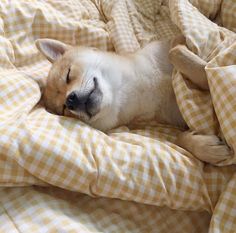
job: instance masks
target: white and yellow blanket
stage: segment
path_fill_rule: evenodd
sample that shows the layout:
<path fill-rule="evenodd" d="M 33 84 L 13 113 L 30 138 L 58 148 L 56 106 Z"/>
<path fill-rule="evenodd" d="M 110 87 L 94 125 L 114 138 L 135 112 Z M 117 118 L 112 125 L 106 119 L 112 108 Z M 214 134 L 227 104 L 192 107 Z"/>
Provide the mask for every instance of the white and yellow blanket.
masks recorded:
<path fill-rule="evenodd" d="M 173 73 L 173 84 L 179 105 L 183 115 L 190 128 L 209 133 L 222 134 L 232 149 L 236 150 L 236 0 L 171 0 L 167 1 L 161 0 L 42 0 L 1 0 L 0 5 L 0 186 L 0 232 L 134 232 L 186 233 L 193 232 L 228 233 L 236 231 L 236 155 L 216 166 L 202 163 L 189 153 L 175 145 L 176 136 L 180 129 L 154 122 L 117 128 L 106 134 L 94 129 L 75 119 L 53 115 L 37 104 L 41 96 L 40 87 L 45 81 L 50 65 L 39 53 L 33 42 L 38 38 L 54 38 L 73 45 L 90 45 L 105 50 L 115 50 L 119 53 L 134 51 L 152 40 L 171 38 L 181 32 L 186 36 L 189 48 L 209 63 L 206 68 L 211 93 L 192 89 L 187 85 L 178 71 Z M 214 24 L 211 20 L 217 20 L 223 27 Z"/>

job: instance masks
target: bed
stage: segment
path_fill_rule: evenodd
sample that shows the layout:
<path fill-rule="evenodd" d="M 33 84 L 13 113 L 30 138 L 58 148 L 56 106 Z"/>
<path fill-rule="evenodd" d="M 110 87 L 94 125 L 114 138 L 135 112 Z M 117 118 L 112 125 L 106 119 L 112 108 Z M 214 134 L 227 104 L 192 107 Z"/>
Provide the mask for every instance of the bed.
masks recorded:
<path fill-rule="evenodd" d="M 236 146 L 236 109 L 235 105 L 236 87 L 236 0 L 146 0 L 54 0 L 10 1 L 2 0 L 0 5 L 0 232 L 36 232 L 124 232 L 187 233 L 191 232 L 232 233 L 236 231 L 236 157 L 234 153 Z M 161 125 L 154 121 L 127 125 L 111 130 L 105 134 L 77 120 L 48 113 L 40 103 L 41 92 L 51 64 L 36 50 L 34 41 L 39 38 L 53 38 L 69 44 L 90 46 L 119 53 L 133 52 L 153 40 L 170 39 L 181 33 L 185 35 L 188 48 L 207 62 L 206 70 L 210 91 L 202 91 L 189 85 L 178 70 L 173 71 L 173 86 L 181 112 L 190 129 L 222 136 L 232 150 L 232 156 L 216 164 L 207 164 L 198 160 L 191 154 L 175 144 L 176 136 L 182 129 L 167 125 Z"/>

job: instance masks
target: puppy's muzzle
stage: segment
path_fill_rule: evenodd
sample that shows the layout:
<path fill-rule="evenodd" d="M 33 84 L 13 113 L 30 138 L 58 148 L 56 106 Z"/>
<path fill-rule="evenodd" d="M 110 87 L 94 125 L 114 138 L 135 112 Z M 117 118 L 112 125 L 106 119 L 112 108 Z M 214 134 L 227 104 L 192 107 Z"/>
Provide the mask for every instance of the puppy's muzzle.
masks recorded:
<path fill-rule="evenodd" d="M 76 92 L 74 91 L 70 93 L 66 100 L 66 105 L 69 110 L 75 110 L 79 108 L 82 111 L 86 110 L 85 109 L 86 102 L 88 101 L 89 95 L 80 95 Z"/>
<path fill-rule="evenodd" d="M 97 86 L 89 93 L 81 93 L 77 91 L 74 91 L 69 94 L 66 100 L 66 102 L 65 104 L 69 111 L 70 110 L 76 112 L 83 112 L 87 114 L 90 118 L 95 115 L 100 111 L 100 107 L 102 99 L 102 93 L 98 87 Z"/>

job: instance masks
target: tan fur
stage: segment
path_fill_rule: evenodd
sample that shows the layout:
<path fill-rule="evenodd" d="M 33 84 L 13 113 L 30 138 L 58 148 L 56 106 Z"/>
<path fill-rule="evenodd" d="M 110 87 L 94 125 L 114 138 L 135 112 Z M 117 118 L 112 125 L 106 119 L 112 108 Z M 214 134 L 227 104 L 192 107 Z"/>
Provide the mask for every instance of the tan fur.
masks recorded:
<path fill-rule="evenodd" d="M 210 163 L 215 164 L 219 163 L 229 158 L 229 156 L 232 156 L 232 152 L 228 146 L 221 140 L 217 136 L 213 135 L 203 135 L 203 134 L 191 131 L 187 131 L 179 135 L 176 143 L 183 148 L 189 151 L 193 154 L 199 159 L 206 162 Z M 189 80 L 197 87 L 203 90 L 209 90 L 206 72 L 205 71 L 206 62 L 192 52 L 187 48 L 185 39 L 182 35 L 175 38 L 172 42 L 172 48 L 169 53 L 169 57 L 171 62 L 175 67 L 178 70 Z"/>
<path fill-rule="evenodd" d="M 209 89 L 205 70 L 206 62 L 196 55 L 189 50 L 187 49 L 186 45 L 178 45 L 176 46 L 170 50 L 170 59 L 171 63 L 175 66 L 177 70 L 179 70 L 193 83 L 198 87 L 204 90 L 208 90 Z"/>
<path fill-rule="evenodd" d="M 168 52 L 170 51 L 169 57 L 173 64 L 189 78 L 194 83 L 203 89 L 208 89 L 206 76 L 204 68 L 206 63 L 186 48 L 184 38 L 180 37 L 172 43 L 173 48 L 170 50 L 170 46 L 169 42 L 154 42 L 133 54 L 122 56 L 112 53 L 95 50 L 91 48 L 75 47 L 71 47 L 56 41 L 45 39 L 38 40 L 36 44 L 39 49 L 53 64 L 48 76 L 43 98 L 47 109 L 58 114 L 76 117 L 101 130 L 107 130 L 130 122 L 134 120 L 149 120 L 154 118 L 161 122 L 183 127 L 186 127 L 177 105 L 171 82 L 172 67 L 168 58 Z M 178 144 L 182 147 L 188 150 L 201 160 L 212 163 L 216 163 L 230 155 L 229 148 L 216 137 L 212 135 L 199 135 L 188 131 L 179 135 Z M 98 113 L 90 118 L 84 113 L 80 112 L 70 111 L 64 108 L 66 100 L 71 92 L 76 91 L 85 93 L 91 90 L 95 86 L 91 80 L 95 76 L 97 77 L 99 87 L 103 95 L 100 105 Z M 66 78 L 70 68 L 70 81 L 67 85 Z"/>
<path fill-rule="evenodd" d="M 83 70 L 83 65 L 81 64 L 71 65 L 75 55 L 76 57 L 76 51 L 73 49 L 69 49 L 71 50 L 66 51 L 65 55 L 54 62 L 52 67 L 49 72 L 46 85 L 43 94 L 43 98 L 46 108 L 58 114 L 63 115 L 63 108 L 66 98 L 67 92 L 71 92 L 75 85 L 80 85 L 82 81 L 81 77 Z M 71 81 L 69 85 L 65 85 L 67 72 L 69 68 L 71 68 L 70 77 L 71 77 Z M 67 115 L 73 116 L 68 110 Z"/>

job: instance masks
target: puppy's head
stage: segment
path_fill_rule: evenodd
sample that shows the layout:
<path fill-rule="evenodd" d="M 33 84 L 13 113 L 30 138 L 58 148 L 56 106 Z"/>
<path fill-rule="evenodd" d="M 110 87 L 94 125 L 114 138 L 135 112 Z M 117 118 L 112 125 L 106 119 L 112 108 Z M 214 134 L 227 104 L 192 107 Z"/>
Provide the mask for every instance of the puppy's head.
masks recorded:
<path fill-rule="evenodd" d="M 43 102 L 48 110 L 56 114 L 70 116 L 78 118 L 88 123 L 91 123 L 105 115 L 112 103 L 113 94 L 109 84 L 104 76 L 100 65 L 102 52 L 100 52 L 93 48 L 77 47 L 72 47 L 56 40 L 46 39 L 38 39 L 36 42 L 36 46 L 41 52 L 52 64 L 52 66 L 48 76 L 46 86 L 43 93 Z"/>

